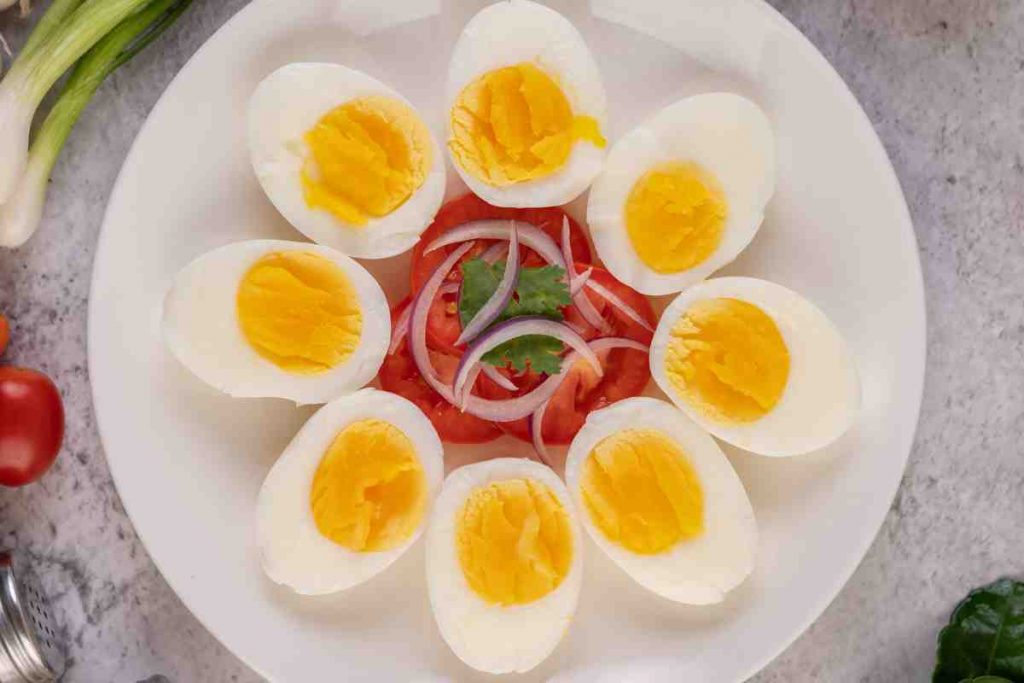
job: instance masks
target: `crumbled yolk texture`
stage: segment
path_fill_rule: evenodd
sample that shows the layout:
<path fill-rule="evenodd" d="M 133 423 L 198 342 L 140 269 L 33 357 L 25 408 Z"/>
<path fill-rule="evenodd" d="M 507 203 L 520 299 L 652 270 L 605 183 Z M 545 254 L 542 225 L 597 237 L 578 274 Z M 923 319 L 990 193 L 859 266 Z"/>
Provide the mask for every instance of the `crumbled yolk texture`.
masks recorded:
<path fill-rule="evenodd" d="M 336 437 L 324 455 L 315 473 L 310 493 L 310 505 L 317 528 L 323 536 L 352 551 L 363 552 L 382 551 L 398 547 L 410 538 L 421 523 L 426 506 L 427 494 L 426 478 L 412 442 L 403 432 L 390 423 L 377 419 L 366 419 L 347 425 Z"/>
<path fill-rule="evenodd" d="M 345 103 L 328 112 L 304 136 L 310 154 L 300 174 L 307 206 L 326 210 L 345 223 L 356 226 L 364 225 L 372 218 L 388 215 L 404 203 L 424 182 L 431 168 L 432 158 L 429 130 L 413 110 L 402 101 L 384 96 L 369 96 Z"/>
<path fill-rule="evenodd" d="M 689 162 L 673 162 L 655 167 L 643 175 L 634 185 L 627 199 L 624 211 L 627 234 L 640 260 L 655 272 L 669 274 L 687 270 L 705 261 L 719 246 L 728 212 L 726 199 L 716 179 L 708 172 L 696 164 Z"/>
<path fill-rule="evenodd" d="M 237 317 L 244 337 L 258 354 L 286 371 L 297 374 L 318 374 L 344 363 L 359 345 L 362 327 L 362 315 L 358 296 L 347 275 L 333 262 L 319 254 L 307 252 L 280 252 L 266 255 L 257 261 L 243 276 L 236 295 Z"/>
<path fill-rule="evenodd" d="M 456 163 L 475 178 L 493 186 L 505 186 L 550 175 L 564 166 L 576 142 L 585 141 L 601 148 L 605 145 L 597 120 L 590 116 L 576 115 L 560 86 L 537 66 L 526 62 L 490 71 L 473 81 L 462 90 L 451 110 L 451 138 L 447 143 Z"/>
<path fill-rule="evenodd" d="M 780 399 L 788 381 L 790 362 L 788 349 L 774 320 L 758 307 L 745 301 L 731 298 L 713 298 L 694 303 L 676 323 L 671 331 L 666 354 L 666 372 L 671 385 L 681 398 L 710 419 L 726 423 L 754 422 L 773 409 Z"/>
<path fill-rule="evenodd" d="M 456 540 L 461 569 L 472 590 L 486 602 L 503 606 L 527 604 L 541 598 L 557 588 L 569 572 L 574 550 L 568 514 L 556 495 L 543 483 L 527 479 L 515 479 L 490 484 L 473 490 L 456 518 Z"/>
<path fill-rule="evenodd" d="M 625 429 L 605 438 L 594 447 L 584 463 L 580 486 L 585 506 L 593 523 L 610 540 L 636 554 L 651 555 L 666 551 L 683 541 L 696 537 L 703 531 L 704 517 L 703 493 L 697 474 L 677 443 L 662 432 L 646 429 Z"/>

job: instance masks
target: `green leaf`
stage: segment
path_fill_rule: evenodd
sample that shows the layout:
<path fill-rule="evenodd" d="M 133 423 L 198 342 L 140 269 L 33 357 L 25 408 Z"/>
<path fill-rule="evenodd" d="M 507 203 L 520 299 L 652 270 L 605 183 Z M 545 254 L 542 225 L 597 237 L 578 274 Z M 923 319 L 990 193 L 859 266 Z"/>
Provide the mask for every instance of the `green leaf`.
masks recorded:
<path fill-rule="evenodd" d="M 561 308 L 571 303 L 568 288 L 564 280 L 565 270 L 556 266 L 522 268 L 513 298 L 496 322 L 524 315 L 535 315 L 562 320 Z M 463 278 L 459 304 L 460 321 L 464 328 L 492 296 L 504 274 L 505 262 L 490 264 L 478 257 L 462 263 Z"/>
<path fill-rule="evenodd" d="M 959 683 L 1014 683 L 1014 682 L 999 676 L 986 675 L 970 679 L 965 679 Z"/>
<path fill-rule="evenodd" d="M 972 683 L 996 683 L 1001 678 L 1011 683 L 1024 683 L 1024 583 L 1008 579 L 1002 579 L 973 591 L 954 609 L 948 625 L 939 633 L 937 660 L 932 683 L 960 683 L 966 680 Z"/>
<path fill-rule="evenodd" d="M 556 266 L 522 268 L 512 300 L 495 322 L 499 322 L 522 316 L 540 316 L 558 320 L 563 319 L 561 308 L 571 303 L 568 288 L 564 280 L 565 270 Z M 563 344 L 555 338 L 541 335 L 528 335 L 509 341 L 493 349 L 482 357 L 483 361 L 498 367 L 512 366 L 516 371 L 524 371 L 528 367 L 537 372 L 552 374 L 559 372 L 561 365 L 560 355 L 564 349 Z M 504 273 L 505 263 L 488 264 L 479 257 L 465 261 L 462 266 L 463 278 L 459 303 L 460 321 L 464 328 L 494 293 Z"/>
<path fill-rule="evenodd" d="M 561 308 L 571 303 L 568 287 L 564 281 L 565 271 L 557 265 L 533 268 L 525 268 L 521 270 L 514 298 L 503 315 L 504 319 L 525 315 L 542 316 L 562 320 Z M 504 268 L 503 263 L 500 267 L 503 273 Z"/>
<path fill-rule="evenodd" d="M 549 374 L 557 374 L 561 367 L 561 354 L 563 350 L 563 345 L 559 340 L 549 336 L 539 335 L 526 335 L 509 341 L 494 348 L 482 357 L 483 361 L 498 367 L 504 367 L 509 364 L 517 371 L 523 371 L 527 369 L 527 364 L 533 371 Z"/>

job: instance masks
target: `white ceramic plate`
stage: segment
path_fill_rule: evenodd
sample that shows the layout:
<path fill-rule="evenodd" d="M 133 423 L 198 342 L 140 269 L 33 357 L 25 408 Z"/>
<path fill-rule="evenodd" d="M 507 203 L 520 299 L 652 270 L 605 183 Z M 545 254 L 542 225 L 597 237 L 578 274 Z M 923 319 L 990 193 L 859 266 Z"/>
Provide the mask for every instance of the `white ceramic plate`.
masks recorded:
<path fill-rule="evenodd" d="M 354 591 L 319 599 L 299 598 L 271 584 L 260 570 L 254 539 L 255 495 L 270 465 L 309 412 L 276 400 L 231 400 L 204 386 L 175 363 L 159 339 L 159 304 L 175 272 L 199 253 L 246 238 L 301 238 L 275 212 L 250 170 L 245 143 L 244 103 L 258 81 L 276 67 L 295 60 L 337 61 L 366 71 L 401 90 L 441 130 L 440 95 L 451 45 L 479 3 L 256 0 L 219 31 L 182 70 L 157 104 L 128 157 L 109 205 L 96 260 L 90 310 L 89 351 L 97 420 L 119 493 L 141 537 L 166 579 L 205 626 L 254 669 L 273 681 L 472 679 L 472 674 L 443 645 L 428 609 L 421 543 L 385 573 Z M 595 52 L 608 87 L 612 140 L 659 107 L 685 95 L 726 87 L 759 101 L 775 124 L 779 153 L 778 190 L 761 233 L 729 271 L 775 280 L 808 296 L 836 322 L 853 349 L 863 383 L 864 409 L 854 429 L 830 450 L 794 460 L 765 459 L 728 451 L 751 496 L 761 530 L 756 573 L 721 606 L 697 609 L 668 603 L 639 588 L 589 544 L 578 619 L 553 656 L 525 679 L 662 680 L 740 681 L 776 656 L 816 618 L 847 580 L 876 534 L 897 487 L 911 446 L 922 390 L 925 342 L 922 282 L 910 219 L 893 170 L 865 115 L 843 83 L 813 46 L 771 8 L 757 0 L 596 0 L 551 3 L 576 23 Z M 403 294 L 407 260 L 400 258 L 368 264 L 393 298 Z"/>

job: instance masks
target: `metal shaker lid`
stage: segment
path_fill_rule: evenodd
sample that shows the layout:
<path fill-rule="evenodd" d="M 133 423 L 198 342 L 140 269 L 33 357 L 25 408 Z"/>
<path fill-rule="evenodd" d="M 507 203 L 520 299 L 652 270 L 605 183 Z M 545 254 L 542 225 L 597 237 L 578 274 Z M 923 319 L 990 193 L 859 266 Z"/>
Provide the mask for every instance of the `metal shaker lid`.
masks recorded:
<path fill-rule="evenodd" d="M 11 553 L 0 551 L 0 683 L 52 683 L 63 673 L 66 662 L 64 644 L 50 614 L 47 602 L 34 575 L 25 563 L 15 560 Z"/>

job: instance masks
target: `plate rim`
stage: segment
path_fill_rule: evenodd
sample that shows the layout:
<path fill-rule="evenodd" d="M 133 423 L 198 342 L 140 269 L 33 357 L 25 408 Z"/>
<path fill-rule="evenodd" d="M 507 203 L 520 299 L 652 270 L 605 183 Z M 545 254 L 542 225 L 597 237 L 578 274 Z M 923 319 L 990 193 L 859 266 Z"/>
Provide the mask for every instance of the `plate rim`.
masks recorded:
<path fill-rule="evenodd" d="M 913 299 L 914 319 L 908 325 L 919 342 L 918 360 L 908 373 L 912 383 L 910 394 L 915 398 L 912 410 L 913 424 L 894 451 L 901 458 L 900 473 L 879 495 L 888 503 L 884 508 L 879 506 L 868 524 L 863 525 L 848 566 L 833 575 L 829 585 L 793 631 L 751 664 L 739 680 L 750 679 L 780 656 L 815 623 L 836 598 L 862 563 L 880 531 L 901 485 L 916 440 L 924 394 L 927 363 L 927 302 L 920 252 L 911 212 L 893 163 L 873 124 L 854 93 L 835 68 L 807 36 L 766 0 L 737 0 L 750 6 L 786 35 L 787 40 L 799 44 L 802 57 L 829 80 L 846 101 L 846 107 L 855 112 L 870 141 L 870 152 L 876 159 L 882 182 L 900 199 L 899 238 L 913 254 L 908 275 L 912 285 L 909 297 Z M 148 130 L 156 113 L 165 102 L 167 93 L 219 38 L 257 8 L 278 4 L 279 0 L 253 0 L 239 9 L 211 34 L 185 62 L 163 89 L 132 142 L 109 194 L 95 248 L 90 281 L 87 315 L 86 352 L 88 368 L 94 367 L 99 342 L 96 321 L 100 304 L 94 294 L 102 280 L 111 232 L 108 228 L 113 207 L 124 191 L 127 176 L 124 171 L 138 154 L 138 142 Z M 182 584 L 153 553 L 148 542 L 135 523 L 131 508 L 121 490 L 129 485 L 119 477 L 108 454 L 108 435 L 113 420 L 101 415 L 110 416 L 96 376 L 90 371 L 89 380 L 95 424 L 109 472 L 119 499 L 145 552 L 175 595 L 207 632 L 243 664 L 267 680 L 271 680 L 259 666 L 235 650 L 210 625 L 200 609 L 195 609 Z M 668 0 L 646 0 L 658 4 Z"/>

